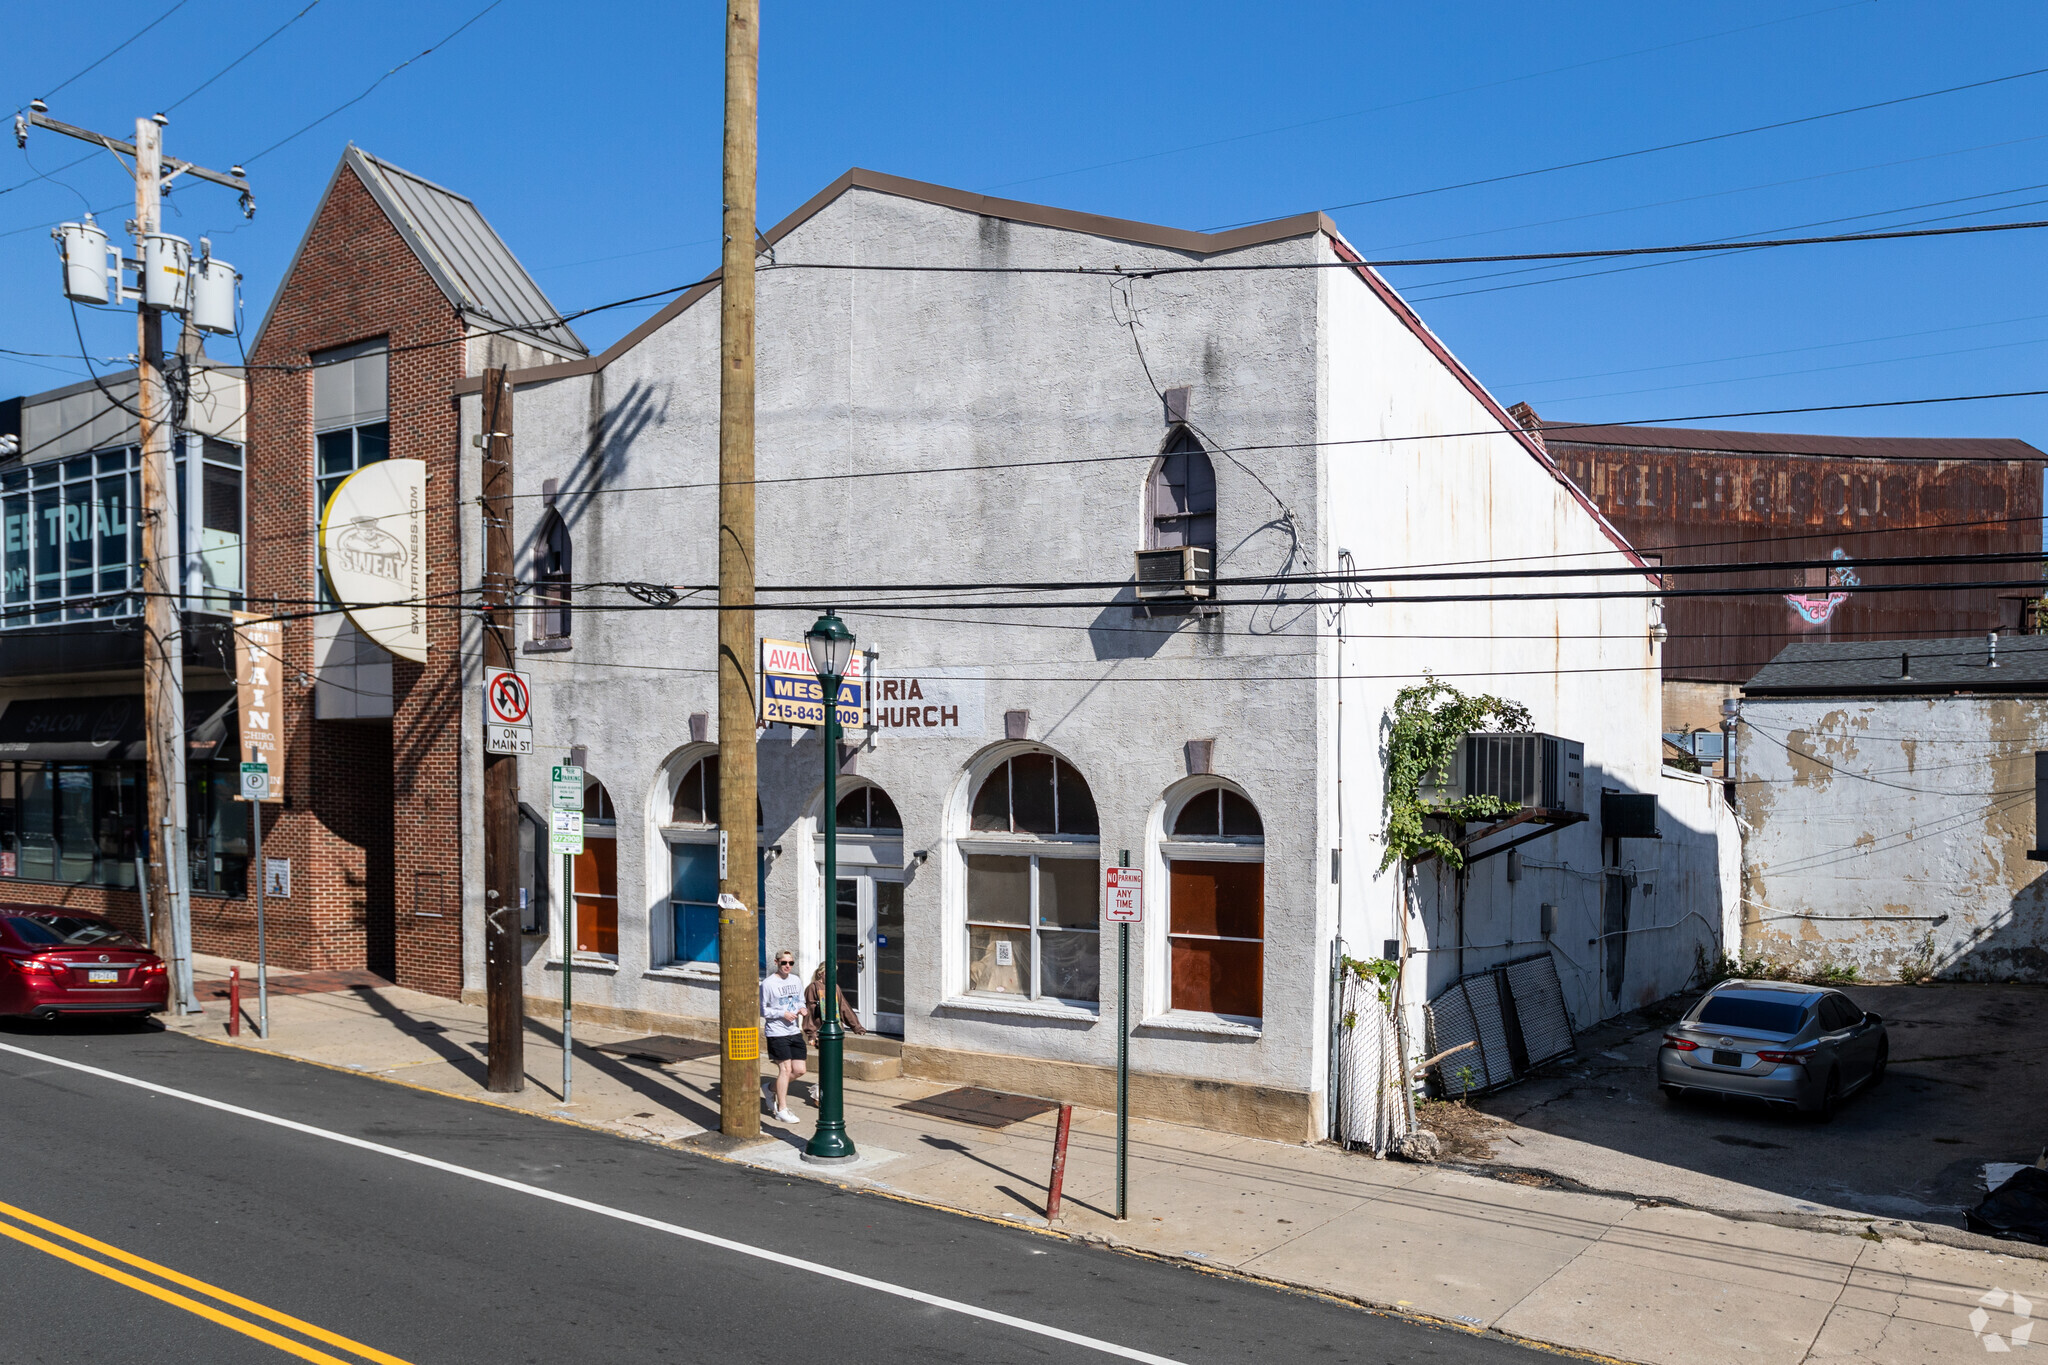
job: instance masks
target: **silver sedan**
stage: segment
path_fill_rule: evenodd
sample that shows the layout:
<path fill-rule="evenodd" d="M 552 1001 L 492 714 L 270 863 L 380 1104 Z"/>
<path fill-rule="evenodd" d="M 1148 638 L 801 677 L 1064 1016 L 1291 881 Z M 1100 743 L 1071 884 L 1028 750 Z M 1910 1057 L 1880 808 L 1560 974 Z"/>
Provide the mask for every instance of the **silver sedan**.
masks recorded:
<path fill-rule="evenodd" d="M 1718 984 L 1666 1032 L 1657 1059 L 1658 1084 L 1667 1097 L 1675 1100 L 1696 1092 L 1739 1096 L 1792 1106 L 1826 1122 L 1848 1095 L 1877 1084 L 1885 1072 L 1890 1047 L 1882 1017 L 1859 1009 L 1847 996 L 1833 989 L 1780 982 L 1736 980 Z"/>

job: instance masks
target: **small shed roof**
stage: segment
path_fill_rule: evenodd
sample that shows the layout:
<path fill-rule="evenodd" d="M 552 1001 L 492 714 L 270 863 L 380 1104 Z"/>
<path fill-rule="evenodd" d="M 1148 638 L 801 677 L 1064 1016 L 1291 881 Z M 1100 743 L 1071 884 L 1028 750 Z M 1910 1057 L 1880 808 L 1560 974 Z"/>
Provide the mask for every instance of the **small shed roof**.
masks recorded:
<path fill-rule="evenodd" d="M 1746 696 L 1927 695 L 1998 692 L 2048 692 L 2048 636 L 1998 636 L 1994 668 L 1990 640 L 1984 635 L 1955 638 L 1794 643 L 1785 647 L 1743 686 Z"/>

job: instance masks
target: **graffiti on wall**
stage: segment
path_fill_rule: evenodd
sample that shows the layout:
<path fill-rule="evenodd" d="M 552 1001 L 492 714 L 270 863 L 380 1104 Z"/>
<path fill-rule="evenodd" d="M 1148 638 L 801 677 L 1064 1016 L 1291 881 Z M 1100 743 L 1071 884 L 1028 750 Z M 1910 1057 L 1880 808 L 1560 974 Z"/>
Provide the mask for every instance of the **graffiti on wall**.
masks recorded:
<path fill-rule="evenodd" d="M 1785 600 L 1806 626 L 1819 626 L 1827 624 L 1838 607 L 1851 595 L 1849 590 L 1859 585 L 1860 581 L 1849 562 L 1844 550 L 1838 547 L 1831 554 L 1832 559 L 1839 562 L 1839 567 L 1807 569 L 1808 580 L 1805 591 L 1786 595 Z"/>

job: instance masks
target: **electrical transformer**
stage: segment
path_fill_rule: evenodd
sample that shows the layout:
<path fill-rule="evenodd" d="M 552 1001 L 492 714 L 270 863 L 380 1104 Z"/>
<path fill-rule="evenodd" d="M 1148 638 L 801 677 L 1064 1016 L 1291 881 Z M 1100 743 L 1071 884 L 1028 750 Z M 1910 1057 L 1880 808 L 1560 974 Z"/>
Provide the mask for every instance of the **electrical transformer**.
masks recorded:
<path fill-rule="evenodd" d="M 105 306 L 109 301 L 108 236 L 89 216 L 83 223 L 63 223 L 51 234 L 58 243 L 64 266 L 64 295 L 74 302 Z"/>
<path fill-rule="evenodd" d="M 183 238 L 168 234 L 151 234 L 143 239 L 143 302 L 146 306 L 168 312 L 185 313 L 189 306 L 192 260 L 190 243 Z"/>
<path fill-rule="evenodd" d="M 204 332 L 226 335 L 236 332 L 236 292 L 239 276 L 232 266 L 208 255 L 193 266 L 191 281 L 189 324 Z"/>

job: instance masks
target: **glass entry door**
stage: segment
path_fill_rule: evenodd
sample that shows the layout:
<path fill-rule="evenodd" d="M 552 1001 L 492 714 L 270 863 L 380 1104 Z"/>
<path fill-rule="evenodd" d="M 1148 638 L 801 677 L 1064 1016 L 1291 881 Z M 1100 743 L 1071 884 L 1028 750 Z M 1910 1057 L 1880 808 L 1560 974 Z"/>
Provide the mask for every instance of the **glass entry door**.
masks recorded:
<path fill-rule="evenodd" d="M 900 873 L 863 871 L 838 877 L 835 898 L 835 948 L 840 988 L 870 1032 L 900 1037 L 903 1031 L 904 997 L 904 887 Z"/>

